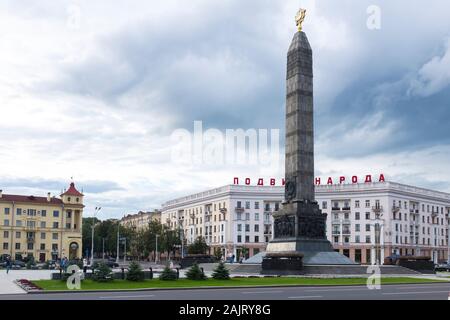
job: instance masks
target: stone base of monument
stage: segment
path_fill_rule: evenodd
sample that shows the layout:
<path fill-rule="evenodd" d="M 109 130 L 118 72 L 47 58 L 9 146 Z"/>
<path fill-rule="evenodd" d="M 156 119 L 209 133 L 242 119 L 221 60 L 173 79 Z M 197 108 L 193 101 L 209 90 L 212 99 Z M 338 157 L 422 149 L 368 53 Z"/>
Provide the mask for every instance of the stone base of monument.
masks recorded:
<path fill-rule="evenodd" d="M 267 274 L 299 274 L 303 268 L 303 260 L 304 254 L 297 252 L 275 252 L 271 253 L 267 253 L 262 262 L 262 273 Z"/>
<path fill-rule="evenodd" d="M 267 251 L 262 261 L 262 274 L 276 274 L 283 275 L 304 274 L 304 266 L 354 266 L 359 265 L 347 257 L 334 250 L 330 242 L 325 239 L 301 239 L 283 240 L 274 240 L 268 244 Z"/>

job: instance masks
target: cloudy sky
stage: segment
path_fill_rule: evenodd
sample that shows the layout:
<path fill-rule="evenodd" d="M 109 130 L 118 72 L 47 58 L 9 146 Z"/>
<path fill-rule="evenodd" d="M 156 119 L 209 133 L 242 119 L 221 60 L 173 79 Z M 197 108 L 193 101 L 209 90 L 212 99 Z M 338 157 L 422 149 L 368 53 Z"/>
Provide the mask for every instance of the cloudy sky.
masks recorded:
<path fill-rule="evenodd" d="M 450 5 L 447 0 L 409 1 L 319 0 L 315 1 L 281 0 L 228 0 L 152 1 L 146 0 L 106 1 L 3 0 L 0 5 L 0 187 L 6 193 L 45 195 L 48 190 L 57 195 L 73 179 L 86 195 L 87 216 L 97 204 L 103 207 L 102 217 L 119 217 L 125 213 L 158 208 L 165 201 L 194 192 L 231 183 L 234 177 L 283 177 L 283 166 L 267 170 L 253 165 L 215 164 L 182 164 L 174 162 L 172 133 L 177 129 L 193 130 L 194 121 L 202 121 L 204 129 L 280 129 L 283 137 L 284 119 L 286 51 L 295 31 L 294 15 L 301 5 L 309 10 L 303 27 L 314 50 L 315 97 L 316 171 L 320 177 L 385 173 L 388 180 L 450 192 Z M 371 4 L 380 7 L 380 30 L 367 28 L 368 8 Z"/>

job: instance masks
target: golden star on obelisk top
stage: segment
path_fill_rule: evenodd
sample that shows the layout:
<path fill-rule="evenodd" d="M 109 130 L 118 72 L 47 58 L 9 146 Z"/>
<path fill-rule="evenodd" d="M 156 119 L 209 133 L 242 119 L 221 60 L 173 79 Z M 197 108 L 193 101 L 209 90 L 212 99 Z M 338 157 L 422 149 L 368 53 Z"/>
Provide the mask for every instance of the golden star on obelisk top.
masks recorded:
<path fill-rule="evenodd" d="M 302 7 L 298 12 L 295 18 L 297 27 L 298 27 L 298 31 L 301 32 L 302 30 L 302 24 L 305 18 L 306 14 L 306 9 L 302 9 Z"/>

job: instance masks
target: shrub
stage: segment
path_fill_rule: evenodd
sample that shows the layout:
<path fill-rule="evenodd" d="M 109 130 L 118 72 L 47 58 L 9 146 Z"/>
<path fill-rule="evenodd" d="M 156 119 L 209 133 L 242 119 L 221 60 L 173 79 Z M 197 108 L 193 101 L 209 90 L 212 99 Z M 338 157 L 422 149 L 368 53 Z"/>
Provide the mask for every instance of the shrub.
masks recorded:
<path fill-rule="evenodd" d="M 161 274 L 160 273 L 159 279 L 162 280 L 177 280 L 177 272 L 171 269 L 170 269 L 169 265 L 166 265 L 166 266 Z"/>
<path fill-rule="evenodd" d="M 92 279 L 95 281 L 100 282 L 108 282 L 113 280 L 113 274 L 111 268 L 109 268 L 109 266 L 104 263 L 100 263 L 97 270 L 95 268 Z"/>
<path fill-rule="evenodd" d="M 230 274 L 228 269 L 226 268 L 224 263 L 222 262 L 218 263 L 220 264 L 214 269 L 214 271 L 211 277 L 217 280 L 229 280 L 230 278 Z"/>
<path fill-rule="evenodd" d="M 145 277 L 144 272 L 141 267 L 140 264 L 134 261 L 130 263 L 129 270 L 127 274 L 126 279 L 130 281 L 134 281 L 138 282 L 139 281 L 143 281 Z"/>
<path fill-rule="evenodd" d="M 190 269 L 186 272 L 186 275 L 187 279 L 192 280 L 204 280 L 207 278 L 200 268 L 197 263 L 194 263 Z"/>

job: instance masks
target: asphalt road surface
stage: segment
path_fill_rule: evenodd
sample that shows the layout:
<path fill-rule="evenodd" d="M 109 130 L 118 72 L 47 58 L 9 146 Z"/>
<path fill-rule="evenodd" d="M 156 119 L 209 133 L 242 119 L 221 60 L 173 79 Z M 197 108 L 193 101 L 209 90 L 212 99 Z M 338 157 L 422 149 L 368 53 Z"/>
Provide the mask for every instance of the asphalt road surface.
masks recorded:
<path fill-rule="evenodd" d="M 437 284 L 384 285 L 378 290 L 370 290 L 365 286 L 325 287 L 290 287 L 268 288 L 244 288 L 222 289 L 168 290 L 121 292 L 93 292 L 41 294 L 28 294 L 0 295 L 0 300 L 101 300 L 105 301 L 124 300 L 323 300 L 443 300 L 448 300 L 450 293 L 450 283 L 439 283 Z"/>

